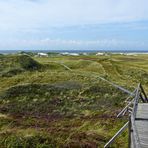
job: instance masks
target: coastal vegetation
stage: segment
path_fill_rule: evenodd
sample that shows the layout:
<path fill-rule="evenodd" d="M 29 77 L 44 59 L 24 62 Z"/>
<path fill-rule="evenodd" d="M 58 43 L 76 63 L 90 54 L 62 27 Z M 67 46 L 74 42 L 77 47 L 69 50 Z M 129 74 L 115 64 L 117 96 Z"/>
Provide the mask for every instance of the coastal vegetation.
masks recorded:
<path fill-rule="evenodd" d="M 144 54 L 134 55 L 130 55 L 110 54 L 98 56 L 93 54 L 75 56 L 55 54 L 49 54 L 49 57 L 38 57 L 33 54 L 21 53 L 19 54 L 9 55 L 0 55 L 0 147 L 5 148 L 36 148 L 75 147 L 87 148 L 103 147 L 105 144 L 123 125 L 127 121 L 127 117 L 117 118 L 116 116 L 124 106 L 124 101 L 128 95 L 105 81 L 104 81 L 98 77 L 100 76 L 125 88 L 132 92 L 140 81 L 147 92 L 148 92 L 148 55 Z M 127 147 L 128 135 L 126 130 L 115 142 L 111 147 Z"/>

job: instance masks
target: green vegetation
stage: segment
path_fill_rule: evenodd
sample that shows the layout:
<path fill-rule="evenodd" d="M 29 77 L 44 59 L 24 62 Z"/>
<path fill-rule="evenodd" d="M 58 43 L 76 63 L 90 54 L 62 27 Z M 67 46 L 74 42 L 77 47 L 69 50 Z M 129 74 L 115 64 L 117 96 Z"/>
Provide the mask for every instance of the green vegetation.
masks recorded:
<path fill-rule="evenodd" d="M 32 58 L 27 55 L 18 55 L 20 56 L 14 55 L 9 55 L 11 56 L 7 55 L 9 56 L 1 56 L 0 59 L 0 75 L 4 77 L 8 77 L 13 76 L 20 73 L 24 71 L 39 70 L 41 68 L 41 64 L 40 64 L 36 61 L 32 59 Z"/>
<path fill-rule="evenodd" d="M 118 119 L 115 117 L 124 105 L 124 101 L 128 95 L 100 79 L 96 76 L 101 76 L 132 91 L 140 81 L 148 92 L 148 55 L 128 56 L 121 55 L 97 56 L 93 55 L 69 56 L 59 56 L 61 55 L 51 53 L 49 57 L 39 57 L 24 55 L 24 52 L 23 55 L 0 55 L 0 147 L 5 148 L 44 148 L 49 147 L 53 148 L 58 147 L 102 147 L 126 121 L 126 118 Z M 120 136 L 112 146 L 115 147 L 127 147 L 128 136 L 126 131 Z M 62 65 L 64 64 L 73 70 L 72 72 Z"/>

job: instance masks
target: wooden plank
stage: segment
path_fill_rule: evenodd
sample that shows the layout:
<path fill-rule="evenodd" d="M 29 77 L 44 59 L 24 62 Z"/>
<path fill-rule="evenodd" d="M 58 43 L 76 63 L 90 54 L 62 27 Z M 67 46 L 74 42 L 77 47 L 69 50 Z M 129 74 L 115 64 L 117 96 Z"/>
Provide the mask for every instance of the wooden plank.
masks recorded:
<path fill-rule="evenodd" d="M 141 148 L 140 140 L 139 135 L 138 133 L 136 124 L 134 114 L 131 114 L 131 120 L 132 134 L 131 132 L 132 136 L 132 139 L 134 148 Z"/>
<path fill-rule="evenodd" d="M 130 148 L 134 148 L 133 137 L 132 131 L 130 136 L 131 138 Z"/>
<path fill-rule="evenodd" d="M 128 140 L 128 148 L 132 147 L 131 146 L 131 142 L 132 144 L 131 139 L 131 134 L 132 130 L 131 125 L 131 119 L 129 115 L 129 119 L 128 132 L 128 137 L 129 135 Z"/>
<path fill-rule="evenodd" d="M 148 119 L 148 104 L 146 103 L 139 103 L 138 106 L 137 111 L 136 118 L 144 119 Z"/>
<path fill-rule="evenodd" d="M 141 148 L 148 148 L 148 104 L 146 103 L 139 103 L 137 108 L 137 112 L 135 120 L 135 124 L 137 131 L 140 143 Z"/>

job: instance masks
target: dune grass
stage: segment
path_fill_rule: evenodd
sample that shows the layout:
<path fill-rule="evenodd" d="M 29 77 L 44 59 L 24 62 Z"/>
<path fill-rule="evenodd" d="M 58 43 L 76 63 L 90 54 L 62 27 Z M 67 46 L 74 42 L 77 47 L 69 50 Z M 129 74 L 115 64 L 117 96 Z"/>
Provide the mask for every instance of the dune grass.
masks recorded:
<path fill-rule="evenodd" d="M 0 55 L 0 68 L 1 72 L 0 79 L 0 147 L 7 147 L 14 148 L 19 147 L 28 148 L 39 147 L 37 148 L 46 147 L 102 147 L 127 120 L 126 117 L 122 119 L 118 119 L 115 117 L 124 105 L 124 101 L 128 95 L 123 92 L 118 90 L 109 84 L 96 77 L 98 75 L 116 83 L 132 91 L 140 81 L 148 92 L 148 55 L 128 56 L 121 55 L 99 56 L 92 55 L 86 56 L 59 56 L 59 55 L 47 57 L 32 57 L 25 55 L 8 55 L 6 56 Z M 128 136 L 126 130 L 116 141 L 111 147 L 127 147 Z M 70 71 L 60 64 L 65 64 L 74 71 Z"/>

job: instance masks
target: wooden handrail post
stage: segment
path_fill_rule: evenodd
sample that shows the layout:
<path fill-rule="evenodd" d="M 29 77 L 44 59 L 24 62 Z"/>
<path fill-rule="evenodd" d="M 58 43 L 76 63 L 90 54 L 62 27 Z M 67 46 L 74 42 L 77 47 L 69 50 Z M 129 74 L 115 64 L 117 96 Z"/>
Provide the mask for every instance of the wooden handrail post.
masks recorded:
<path fill-rule="evenodd" d="M 132 129 L 131 124 L 131 116 L 129 116 L 129 120 L 128 129 L 128 148 L 131 148 L 131 134 L 132 130 L 131 127 Z"/>
<path fill-rule="evenodd" d="M 140 87 L 142 92 L 144 96 L 146 101 L 148 102 L 148 99 L 146 94 L 140 82 Z"/>

